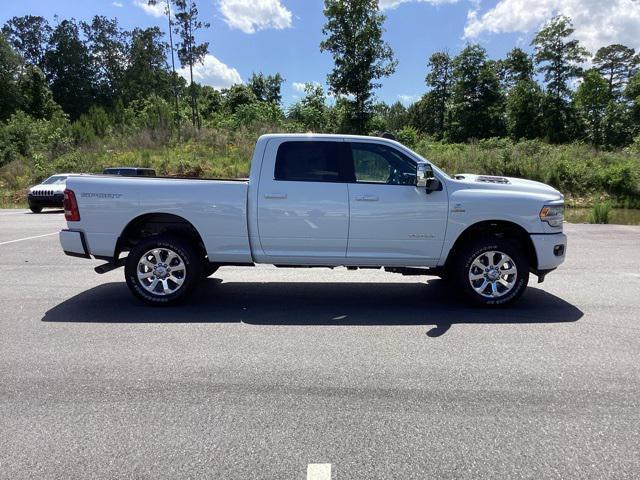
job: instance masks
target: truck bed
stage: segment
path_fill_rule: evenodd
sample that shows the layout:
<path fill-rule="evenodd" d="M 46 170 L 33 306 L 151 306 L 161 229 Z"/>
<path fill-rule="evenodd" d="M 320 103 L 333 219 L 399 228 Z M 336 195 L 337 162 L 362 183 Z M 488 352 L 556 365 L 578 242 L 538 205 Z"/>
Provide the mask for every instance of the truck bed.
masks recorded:
<path fill-rule="evenodd" d="M 66 187 L 74 191 L 79 207 L 81 219 L 73 228 L 85 233 L 85 238 L 90 255 L 112 257 L 118 238 L 130 222 L 148 214 L 166 214 L 175 215 L 191 223 L 200 234 L 208 252 L 215 255 L 220 262 L 251 262 L 247 221 L 247 207 L 248 181 L 239 179 L 227 180 L 144 177 L 117 177 L 105 175 L 69 177 Z"/>

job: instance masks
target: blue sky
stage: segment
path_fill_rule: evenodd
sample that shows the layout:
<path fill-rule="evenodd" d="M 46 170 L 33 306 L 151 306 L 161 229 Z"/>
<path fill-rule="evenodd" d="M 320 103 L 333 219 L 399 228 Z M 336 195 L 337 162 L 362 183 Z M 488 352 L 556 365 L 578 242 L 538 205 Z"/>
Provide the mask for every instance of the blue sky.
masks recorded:
<path fill-rule="evenodd" d="M 380 0 L 380 5 L 387 17 L 385 39 L 391 44 L 399 61 L 396 73 L 383 81 L 383 87 L 377 91 L 377 97 L 390 103 L 399 100 L 408 103 L 425 92 L 426 58 L 435 51 L 446 48 L 454 55 L 469 42 L 480 42 L 494 59 L 501 57 L 516 44 L 527 49 L 533 32 L 556 13 L 568 14 L 574 20 L 577 37 L 593 52 L 600 46 L 617 42 L 640 49 L 640 0 Z M 199 39 L 210 41 L 210 54 L 198 71 L 198 80 L 218 88 L 248 79 L 252 72 L 281 73 L 287 81 L 283 87 L 284 102 L 288 105 L 301 95 L 298 87 L 305 82 L 318 82 L 324 85 L 332 64 L 329 54 L 318 52 L 324 20 L 322 0 L 197 0 L 201 18 L 211 23 L 211 29 L 201 32 Z M 97 14 L 118 18 L 122 27 L 128 28 L 158 25 L 166 31 L 166 17 L 158 16 L 159 12 L 145 6 L 145 0 L 66 0 L 59 2 L 44 0 L 3 1 L 0 20 L 3 24 L 10 17 L 28 14 L 45 16 L 52 22 L 55 13 L 62 18 L 88 19 Z"/>

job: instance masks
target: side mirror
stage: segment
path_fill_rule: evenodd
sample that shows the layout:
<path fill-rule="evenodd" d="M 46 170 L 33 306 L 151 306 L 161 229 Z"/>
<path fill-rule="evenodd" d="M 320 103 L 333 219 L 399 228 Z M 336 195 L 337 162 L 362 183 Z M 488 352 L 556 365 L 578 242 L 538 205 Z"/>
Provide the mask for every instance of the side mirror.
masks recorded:
<path fill-rule="evenodd" d="M 426 186 L 425 184 L 426 189 L 426 193 L 429 194 L 435 191 L 441 191 L 442 189 L 442 183 L 437 178 L 433 177 L 430 177 L 426 179 Z"/>
<path fill-rule="evenodd" d="M 421 188 L 426 187 L 427 176 L 430 176 L 430 169 L 428 164 L 424 163 L 420 163 L 417 165 L 416 180 L 416 186 Z"/>

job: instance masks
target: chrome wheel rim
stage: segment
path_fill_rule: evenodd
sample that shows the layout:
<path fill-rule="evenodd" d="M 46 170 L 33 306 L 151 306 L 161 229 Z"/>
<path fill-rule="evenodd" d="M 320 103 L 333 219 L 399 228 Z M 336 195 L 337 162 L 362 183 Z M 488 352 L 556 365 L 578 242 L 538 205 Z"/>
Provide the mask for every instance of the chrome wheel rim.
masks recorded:
<path fill-rule="evenodd" d="M 469 268 L 468 276 L 470 284 L 475 291 L 483 297 L 488 298 L 497 298 L 505 296 L 514 289 L 518 276 L 517 266 L 511 257 L 504 253 L 499 251 L 487 251 L 477 256 L 471 264 Z"/>
<path fill-rule="evenodd" d="M 142 255 L 137 266 L 137 277 L 140 284 L 147 292 L 160 296 L 166 296 L 174 293 L 181 288 L 186 278 L 186 266 L 181 256 L 177 253 L 167 248 L 155 248 Z"/>

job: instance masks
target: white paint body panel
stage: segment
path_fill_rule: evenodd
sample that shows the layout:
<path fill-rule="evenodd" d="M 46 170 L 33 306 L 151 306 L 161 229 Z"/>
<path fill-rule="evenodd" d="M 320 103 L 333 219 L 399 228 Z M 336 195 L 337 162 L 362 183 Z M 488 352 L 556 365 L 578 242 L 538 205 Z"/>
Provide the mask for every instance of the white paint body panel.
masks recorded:
<path fill-rule="evenodd" d="M 272 262 L 287 261 L 287 257 L 339 258 L 346 255 L 349 224 L 349 209 L 347 184 L 341 183 L 278 181 L 274 179 L 276 153 L 283 140 L 271 139 L 266 145 L 258 188 L 257 208 L 258 234 L 262 254 L 256 257 L 274 258 Z"/>
<path fill-rule="evenodd" d="M 90 254 L 98 256 L 113 256 L 117 241 L 129 222 L 145 214 L 164 213 L 180 216 L 192 224 L 201 235 L 210 260 L 222 263 L 263 263 L 283 265 L 440 266 L 444 264 L 454 243 L 468 227 L 482 221 L 508 221 L 519 226 L 531 235 L 540 260 L 539 268 L 555 268 L 565 257 L 549 257 L 553 245 L 567 243 L 561 228 L 554 228 L 539 220 L 539 212 L 546 203 L 562 203 L 563 196 L 552 187 L 533 181 L 509 178 L 507 183 L 481 183 L 475 175 L 451 178 L 432 165 L 435 175 L 443 185 L 442 191 L 427 194 L 425 189 L 409 186 L 378 184 L 303 182 L 283 182 L 273 180 L 277 148 L 283 141 L 351 141 L 381 143 L 397 149 L 417 162 L 427 161 L 398 142 L 379 138 L 336 135 L 264 135 L 258 140 L 253 157 L 249 181 L 190 180 L 136 177 L 72 176 L 67 181 L 67 187 L 75 192 L 82 221 L 68 223 L 68 229 L 84 232 Z"/>
<path fill-rule="evenodd" d="M 67 223 L 70 229 L 83 231 L 91 254 L 101 256 L 113 256 L 117 240 L 128 224 L 136 218 L 149 213 L 162 213 L 178 215 L 188 221 L 197 229 L 209 254 L 221 262 L 251 262 L 247 223 L 246 209 L 248 182 L 163 179 L 136 177 L 91 176 L 87 177 L 69 177 L 66 187 L 74 191 L 79 206 L 81 221 Z"/>
<path fill-rule="evenodd" d="M 59 240 L 61 245 L 64 252 L 68 252 L 80 255 L 85 255 L 86 253 L 82 244 L 81 234 L 79 232 L 63 230 L 64 231 L 59 232 Z"/>

